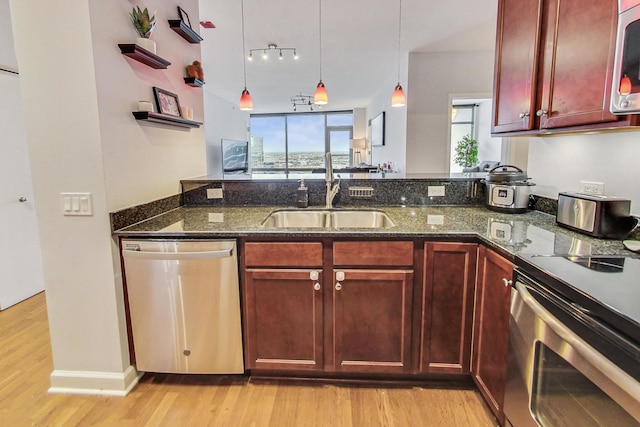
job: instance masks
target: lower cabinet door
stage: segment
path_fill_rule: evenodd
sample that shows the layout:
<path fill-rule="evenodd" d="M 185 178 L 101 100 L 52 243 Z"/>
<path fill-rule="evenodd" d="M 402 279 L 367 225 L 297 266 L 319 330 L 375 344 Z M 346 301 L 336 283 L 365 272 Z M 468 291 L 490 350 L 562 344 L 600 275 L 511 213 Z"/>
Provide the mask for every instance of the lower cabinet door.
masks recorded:
<path fill-rule="evenodd" d="M 478 245 L 470 243 L 425 243 L 424 277 L 422 295 L 421 331 L 419 373 L 468 374 L 470 369 L 471 344 L 473 321 L 473 309 L 477 254 Z"/>
<path fill-rule="evenodd" d="M 488 404 L 502 425 L 504 421 L 503 407 L 506 382 L 506 372 L 508 341 L 508 330 L 510 313 L 511 281 L 514 265 L 493 251 L 481 246 L 479 253 L 478 275 L 474 323 L 472 365 L 472 374 L 473 378 Z"/>
<path fill-rule="evenodd" d="M 322 274 L 321 270 L 303 269 L 246 269 L 245 274 L 244 297 L 246 368 L 251 369 L 278 370 L 323 370 L 323 321 Z"/>
<path fill-rule="evenodd" d="M 384 373 L 410 373 L 411 323 L 411 314 L 413 279 L 413 270 L 336 269 L 333 273 L 333 312 L 334 356 L 335 370 L 343 372 Z"/>

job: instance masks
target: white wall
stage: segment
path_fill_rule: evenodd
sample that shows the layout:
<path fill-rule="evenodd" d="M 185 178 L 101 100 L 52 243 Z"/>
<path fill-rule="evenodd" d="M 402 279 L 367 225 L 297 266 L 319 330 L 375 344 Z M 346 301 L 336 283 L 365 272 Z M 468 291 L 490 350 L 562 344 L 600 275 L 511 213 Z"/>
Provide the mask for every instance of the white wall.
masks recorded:
<path fill-rule="evenodd" d="M 240 111 L 237 104 L 233 104 L 214 94 L 207 90 L 204 95 L 206 132 L 206 153 L 207 175 L 212 178 L 222 178 L 223 173 L 222 170 L 221 139 L 249 141 L 249 136 L 248 128 L 249 124 L 249 112 Z"/>
<path fill-rule="evenodd" d="M 536 186 L 532 188 L 532 193 L 556 199 L 560 191 L 579 191 L 581 181 L 593 181 L 605 183 L 605 195 L 629 198 L 632 202 L 631 210 L 634 215 L 640 215 L 640 169 L 637 162 L 640 157 L 640 131 L 626 132 L 529 138 L 529 150 L 528 173 Z"/>
<path fill-rule="evenodd" d="M 386 82 L 381 82 L 380 86 L 380 90 L 374 97 L 367 107 L 367 123 L 383 111 L 385 112 L 385 146 L 379 146 L 371 147 L 371 164 L 375 165 L 392 162 L 397 170 L 403 172 L 407 171 L 406 154 L 407 124 L 407 106 L 401 107 L 391 107 L 391 100 L 393 91 L 397 83 L 397 74 L 393 74 Z M 408 68 L 408 55 L 402 54 L 400 63 L 401 77 L 400 76 L 401 83 L 407 81 L 406 72 Z M 411 98 L 413 97 L 410 84 L 402 84 L 409 104 L 412 102 Z M 368 124 L 367 137 L 367 142 L 370 146 L 370 127 Z"/>
<path fill-rule="evenodd" d="M 406 173 L 447 173 L 449 162 L 449 119 L 447 115 L 450 110 L 449 106 L 450 94 L 471 93 L 492 93 L 493 81 L 494 55 L 493 51 L 477 51 L 473 52 L 450 52 L 410 53 L 409 58 L 409 79 L 407 99 L 406 156 Z"/>
<path fill-rule="evenodd" d="M 132 6 L 130 1 L 92 2 L 73 0 L 60 3 L 31 0 L 10 0 L 26 124 L 41 243 L 54 366 L 51 381 L 53 391 L 85 392 L 124 394 L 136 381 L 136 371 L 130 367 L 118 253 L 110 236 L 109 212 L 177 193 L 179 178 L 205 174 L 203 130 L 182 131 L 158 126 L 146 126 L 136 122 L 131 113 L 139 99 L 152 99 L 151 87 L 155 85 L 178 94 L 183 104 L 193 106 L 196 121 L 203 118 L 202 93 L 182 84 L 182 66 L 198 58 L 197 50 L 168 28 L 167 19 L 177 15 L 175 4 L 167 0 L 158 0 L 148 6 L 157 13 L 158 28 L 153 37 L 158 43 L 158 53 L 173 64 L 168 70 L 153 70 L 126 58 L 119 53 L 117 43 L 135 41 L 128 14 Z M 64 217 L 61 212 L 59 192 L 92 192 L 94 215 L 87 217 Z M 184 0 L 181 5 L 190 15 L 192 22 L 198 22 L 198 0 Z"/>

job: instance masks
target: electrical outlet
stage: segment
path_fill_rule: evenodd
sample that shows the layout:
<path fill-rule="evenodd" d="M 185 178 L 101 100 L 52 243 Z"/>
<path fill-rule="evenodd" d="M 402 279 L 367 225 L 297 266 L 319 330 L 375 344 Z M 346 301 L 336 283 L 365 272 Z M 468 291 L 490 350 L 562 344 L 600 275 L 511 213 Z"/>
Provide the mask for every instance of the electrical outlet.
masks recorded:
<path fill-rule="evenodd" d="M 604 195 L 604 183 L 600 182 L 580 181 L 580 193 L 592 195 Z"/>
<path fill-rule="evenodd" d="M 428 186 L 428 197 L 441 197 L 445 196 L 445 187 L 443 186 Z"/>
<path fill-rule="evenodd" d="M 211 189 L 207 189 L 207 198 L 210 199 L 222 199 L 223 197 L 223 192 L 222 188 L 209 188 Z"/>

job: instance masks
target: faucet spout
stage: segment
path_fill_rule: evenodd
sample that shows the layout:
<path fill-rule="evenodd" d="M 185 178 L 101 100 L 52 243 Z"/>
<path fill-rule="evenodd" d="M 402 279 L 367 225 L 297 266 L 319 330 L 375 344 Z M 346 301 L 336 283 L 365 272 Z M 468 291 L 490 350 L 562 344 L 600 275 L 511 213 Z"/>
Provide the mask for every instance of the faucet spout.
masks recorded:
<path fill-rule="evenodd" d="M 329 183 L 333 182 L 334 178 L 333 178 L 332 157 L 331 153 L 327 152 L 325 156 L 326 160 L 325 163 L 325 167 L 326 171 L 325 178 L 326 182 Z"/>
<path fill-rule="evenodd" d="M 325 207 L 328 209 L 332 208 L 333 201 L 335 197 L 339 191 L 340 187 L 340 177 L 338 174 L 338 182 L 334 184 L 333 182 L 334 180 L 332 165 L 331 153 L 327 151 L 326 156 L 326 160 L 325 164 L 326 168 L 326 173 L 325 177 L 326 183 L 326 200 Z"/>

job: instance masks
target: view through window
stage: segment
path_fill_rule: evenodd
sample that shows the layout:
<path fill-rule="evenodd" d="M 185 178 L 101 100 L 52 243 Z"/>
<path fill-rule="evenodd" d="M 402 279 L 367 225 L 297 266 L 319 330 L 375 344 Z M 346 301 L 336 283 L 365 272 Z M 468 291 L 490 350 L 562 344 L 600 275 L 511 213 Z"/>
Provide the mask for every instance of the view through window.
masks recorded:
<path fill-rule="evenodd" d="M 311 171 L 325 168 L 325 153 L 331 151 L 334 169 L 346 168 L 351 166 L 353 161 L 349 146 L 349 141 L 352 137 L 353 131 L 353 113 L 349 112 L 342 112 L 250 115 L 251 147 L 251 162 L 253 171 L 266 173 L 272 172 L 277 173 L 293 171 Z"/>

